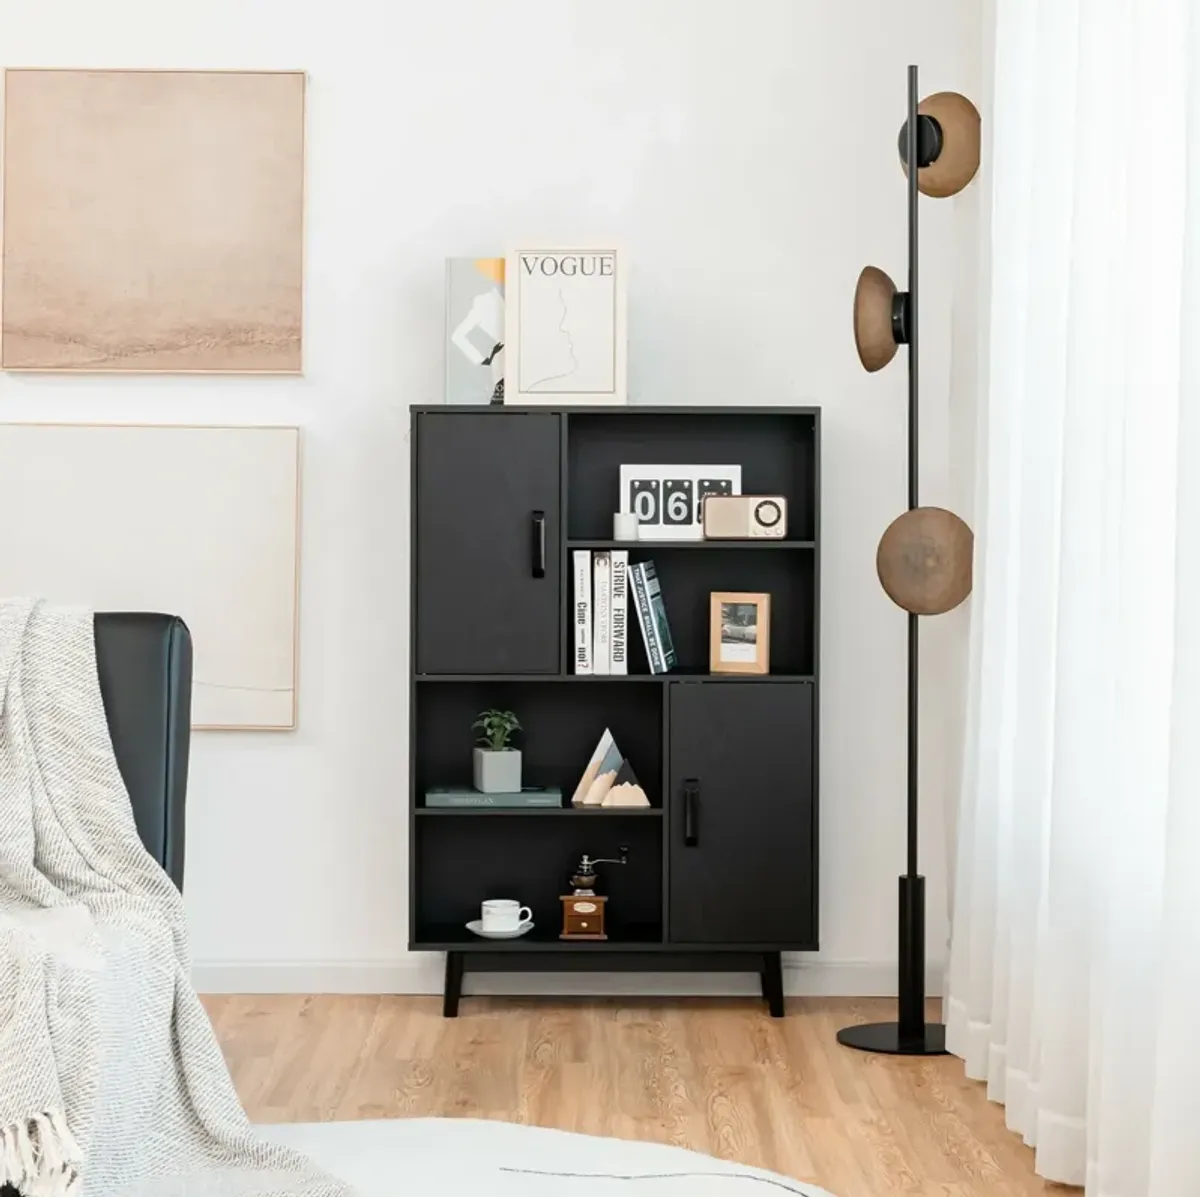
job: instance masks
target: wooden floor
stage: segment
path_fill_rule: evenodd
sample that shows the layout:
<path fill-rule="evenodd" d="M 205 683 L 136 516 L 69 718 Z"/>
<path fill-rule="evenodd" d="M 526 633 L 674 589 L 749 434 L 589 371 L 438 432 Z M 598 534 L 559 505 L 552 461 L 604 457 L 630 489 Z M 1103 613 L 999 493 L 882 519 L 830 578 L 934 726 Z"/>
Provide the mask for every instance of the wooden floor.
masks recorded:
<path fill-rule="evenodd" d="M 957 1059 L 907 1060 L 858 1054 L 835 1044 L 834 1031 L 849 1021 L 888 1018 L 891 1004 L 866 1001 L 789 999 L 787 1019 L 772 1020 L 751 1000 L 671 1000 L 464 999 L 461 1018 L 442 1020 L 439 999 L 420 997 L 280 997 L 205 998 L 239 1092 L 253 1120 L 268 1122 L 420 1116 L 481 1117 L 678 1145 L 818 1183 L 839 1197 L 875 1197 L 896 1192 L 931 1197 L 1005 1197 L 1074 1192 L 1044 1183 L 1032 1173 L 1032 1152 L 1004 1127 L 1002 1109 L 987 1102 L 981 1086 L 965 1079 Z"/>

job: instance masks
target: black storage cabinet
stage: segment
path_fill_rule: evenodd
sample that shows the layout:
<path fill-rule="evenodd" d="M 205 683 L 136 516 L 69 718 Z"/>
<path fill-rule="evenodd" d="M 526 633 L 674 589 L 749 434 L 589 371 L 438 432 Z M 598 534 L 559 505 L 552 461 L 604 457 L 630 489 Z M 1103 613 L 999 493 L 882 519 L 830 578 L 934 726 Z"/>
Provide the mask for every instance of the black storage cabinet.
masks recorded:
<path fill-rule="evenodd" d="M 412 626 L 409 947 L 446 953 L 445 1014 L 456 1015 L 465 970 L 748 970 L 758 973 L 771 1014 L 783 1014 L 781 951 L 818 948 L 818 724 L 820 416 L 815 408 L 547 408 L 430 406 L 412 409 Z M 786 540 L 614 543 L 611 539 L 620 464 L 739 464 L 745 494 L 783 494 L 789 502 Z M 603 729 L 609 726 L 651 801 L 650 809 L 426 809 L 423 795 L 429 786 L 469 783 L 474 717 L 488 707 L 512 708 L 521 717 L 524 784 L 560 786 L 568 800 Z M 571 551 L 615 548 L 656 564 L 680 664 L 669 675 L 650 675 L 631 600 L 628 676 L 577 676 L 571 672 Z M 771 673 L 761 676 L 709 674 L 709 595 L 722 590 L 771 594 Z M 562 942 L 560 896 L 578 856 L 612 857 L 627 847 L 628 865 L 601 868 L 609 938 L 600 942 Z M 515 941 L 480 941 L 464 928 L 486 897 L 516 897 L 534 910 L 535 929 Z"/>

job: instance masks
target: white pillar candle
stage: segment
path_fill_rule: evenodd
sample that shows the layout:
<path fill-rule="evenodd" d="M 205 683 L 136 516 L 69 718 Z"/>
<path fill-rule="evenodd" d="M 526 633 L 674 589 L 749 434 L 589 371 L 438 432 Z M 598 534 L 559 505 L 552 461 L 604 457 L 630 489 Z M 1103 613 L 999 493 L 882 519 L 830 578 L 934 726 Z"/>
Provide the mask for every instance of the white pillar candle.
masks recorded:
<path fill-rule="evenodd" d="M 638 517 L 635 513 L 618 512 L 613 515 L 613 539 L 617 541 L 635 541 L 639 539 L 639 522 Z"/>

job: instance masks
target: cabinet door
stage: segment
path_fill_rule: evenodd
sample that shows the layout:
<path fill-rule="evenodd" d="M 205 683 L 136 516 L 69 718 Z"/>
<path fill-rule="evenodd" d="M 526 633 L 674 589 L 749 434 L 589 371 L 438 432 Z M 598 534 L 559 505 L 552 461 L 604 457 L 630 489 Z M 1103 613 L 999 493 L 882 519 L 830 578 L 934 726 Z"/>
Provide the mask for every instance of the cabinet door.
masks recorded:
<path fill-rule="evenodd" d="M 415 568 L 416 668 L 418 673 L 557 673 L 560 666 L 560 556 L 559 547 L 560 419 L 558 415 L 482 412 L 478 414 L 421 413 L 416 421 L 416 525 Z"/>
<path fill-rule="evenodd" d="M 717 682 L 670 684 L 669 937 L 672 942 L 703 944 L 751 944 L 804 948 L 816 946 L 813 742 L 813 687 L 807 683 Z"/>

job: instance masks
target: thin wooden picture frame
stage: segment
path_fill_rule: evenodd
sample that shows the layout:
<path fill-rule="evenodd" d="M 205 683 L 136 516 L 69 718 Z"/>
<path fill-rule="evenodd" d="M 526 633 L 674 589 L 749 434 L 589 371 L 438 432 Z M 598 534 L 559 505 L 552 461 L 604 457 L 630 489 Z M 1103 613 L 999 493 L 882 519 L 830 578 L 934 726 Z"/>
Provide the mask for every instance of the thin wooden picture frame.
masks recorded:
<path fill-rule="evenodd" d="M 710 597 L 710 673 L 762 675 L 770 672 L 770 594 L 757 592 L 711 592 Z M 745 608 L 753 608 L 752 616 Z"/>
<path fill-rule="evenodd" d="M 166 68 L 10 67 L 3 70 L 3 193 L 0 240 L 0 272 L 7 275 L 13 266 L 9 255 L 19 252 L 21 240 L 11 225 L 18 207 L 12 194 L 26 173 L 15 170 L 9 160 L 11 138 L 10 121 L 14 107 L 9 93 L 12 80 L 18 77 L 81 76 L 144 77 L 181 76 L 257 80 L 294 80 L 297 84 L 298 175 L 293 199 L 298 205 L 295 249 L 299 283 L 293 310 L 289 300 L 276 315 L 286 314 L 285 326 L 296 328 L 296 348 L 279 351 L 280 362 L 246 360 L 245 350 L 230 349 L 230 358 L 241 356 L 241 360 L 220 364 L 186 361 L 188 354 L 203 359 L 203 352 L 187 347 L 173 355 L 171 346 L 143 347 L 124 356 L 135 359 L 140 351 L 167 358 L 155 364 L 129 364 L 109 347 L 95 360 L 72 361 L 30 360 L 35 356 L 44 359 L 54 354 L 17 352 L 5 335 L 21 317 L 21 305 L 13 300 L 14 286 L 0 287 L 0 371 L 16 374 L 85 375 L 166 375 L 300 377 L 304 375 L 305 287 L 307 247 L 307 157 L 308 79 L 304 69 L 203 68 L 187 69 Z M 233 337 L 232 345 L 251 342 L 268 326 L 254 323 L 264 315 L 260 309 L 256 318 L 240 312 L 242 327 L 225 329 L 230 314 L 213 311 L 204 318 L 216 320 L 218 331 Z M 120 332 L 135 342 L 146 334 L 132 322 Z M 75 338 L 79 331 L 60 328 L 56 333 L 43 331 L 45 336 Z M 16 275 L 38 277 L 41 271 L 17 270 Z M 33 303 L 35 312 L 42 301 Z"/>
<path fill-rule="evenodd" d="M 301 426 L 283 423 L 232 424 L 156 423 L 140 421 L 0 421 L 0 435 L 5 429 L 64 430 L 145 430 L 153 432 L 264 432 L 293 434 L 295 443 L 294 536 L 291 547 L 291 623 L 290 718 L 286 721 L 271 722 L 193 721 L 191 730 L 201 732 L 294 732 L 299 726 L 299 695 L 301 642 L 300 629 L 301 607 L 300 600 L 303 505 L 304 431 Z M 204 680 L 193 677 L 193 685 L 205 686 Z"/>
<path fill-rule="evenodd" d="M 628 322 L 628 253 L 615 243 L 540 247 L 532 246 L 509 251 L 506 261 L 505 308 L 505 404 L 548 406 L 621 406 L 627 404 Z M 572 336 L 571 320 L 575 310 L 567 290 L 581 286 L 583 278 L 594 278 L 603 291 L 602 303 L 588 311 L 591 295 L 577 294 L 584 303 Z M 611 336 L 601 345 L 589 338 L 587 320 L 601 313 L 611 322 Z M 576 371 L 595 383 L 585 389 L 551 389 L 554 382 L 561 388 Z M 603 284 L 606 267 L 611 267 L 612 287 Z M 548 262 L 556 263 L 555 272 L 548 274 L 544 269 Z M 548 329 L 549 343 L 538 335 Z M 569 285 L 559 288 L 556 279 Z"/>

